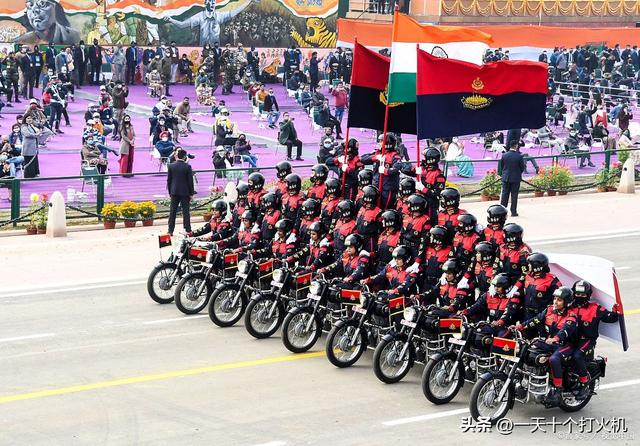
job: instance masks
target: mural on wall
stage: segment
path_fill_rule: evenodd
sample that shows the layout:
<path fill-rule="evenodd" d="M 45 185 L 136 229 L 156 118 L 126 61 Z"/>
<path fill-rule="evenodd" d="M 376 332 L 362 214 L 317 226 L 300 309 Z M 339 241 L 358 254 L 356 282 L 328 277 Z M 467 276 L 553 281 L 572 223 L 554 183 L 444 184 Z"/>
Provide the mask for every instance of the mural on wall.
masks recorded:
<path fill-rule="evenodd" d="M 201 46 L 206 43 L 235 44 L 241 43 L 246 47 L 287 47 L 293 45 L 314 48 L 329 48 L 335 46 L 338 0 L 25 0 L 0 0 L 0 42 L 74 44 L 80 41 L 91 42 L 96 39 L 104 45 L 127 44 L 134 40 L 140 47 L 173 41 L 182 46 Z"/>

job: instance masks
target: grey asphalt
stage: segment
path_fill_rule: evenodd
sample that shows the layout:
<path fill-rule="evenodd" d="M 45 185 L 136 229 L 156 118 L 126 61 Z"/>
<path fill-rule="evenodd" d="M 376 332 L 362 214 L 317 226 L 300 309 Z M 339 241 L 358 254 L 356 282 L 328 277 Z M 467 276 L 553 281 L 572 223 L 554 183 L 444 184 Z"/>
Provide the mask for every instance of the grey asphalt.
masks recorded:
<path fill-rule="evenodd" d="M 0 323 L 0 445 L 128 445 L 132 444 L 165 445 L 336 445 L 449 444 L 455 442 L 486 444 L 508 441 L 523 444 L 567 444 L 558 434 L 537 432 L 533 435 L 528 427 L 519 427 L 508 437 L 493 433 L 463 433 L 460 426 L 468 403 L 469 385 L 448 405 L 435 407 L 424 398 L 419 385 L 421 366 L 417 366 L 402 383 L 386 386 L 374 378 L 369 351 L 354 368 L 336 370 L 322 355 L 286 362 L 281 358 L 289 355 L 278 336 L 261 341 L 249 337 L 242 324 L 225 330 L 212 325 L 207 317 L 183 317 L 173 305 L 158 306 L 148 298 L 144 284 L 1 299 Z M 618 272 L 626 310 L 640 308 L 638 285 L 640 236 L 544 245 L 544 251 L 599 255 L 625 267 Z M 637 417 L 640 383 L 600 391 L 585 409 L 572 417 L 625 417 L 628 430 L 625 440 L 611 440 L 613 444 L 639 444 L 640 422 Z M 605 339 L 600 342 L 598 353 L 608 357 L 607 375 L 601 385 L 639 379 L 640 357 L 636 350 L 640 337 L 640 313 L 626 317 L 631 350 L 625 353 Z M 535 405 L 516 405 L 509 417 L 516 422 L 531 422 L 531 417 L 567 419 L 569 414 Z M 4 397 L 89 384 L 89 389 L 73 388 L 52 396 L 37 394 L 26 400 L 3 401 Z M 147 377 L 143 382 L 113 384 L 113 380 Z M 235 364 L 236 368 L 195 370 L 222 364 Z M 258 364 L 237 363 L 275 358 L 274 362 Z M 423 418 L 398 424 L 388 422 L 413 417 Z M 591 444 L 605 444 L 603 437 L 594 437 Z M 324 350 L 324 336 L 313 350 Z M 110 387 L 96 388 L 91 384 L 107 382 Z M 167 372 L 162 378 L 148 376 Z"/>

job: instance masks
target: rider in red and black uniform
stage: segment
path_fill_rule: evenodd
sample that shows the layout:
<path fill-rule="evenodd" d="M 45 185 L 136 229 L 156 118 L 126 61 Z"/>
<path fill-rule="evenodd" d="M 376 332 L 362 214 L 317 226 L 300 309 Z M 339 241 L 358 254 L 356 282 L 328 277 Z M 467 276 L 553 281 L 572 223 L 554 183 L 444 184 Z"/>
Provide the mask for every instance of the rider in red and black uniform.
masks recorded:
<path fill-rule="evenodd" d="M 257 172 L 255 172 L 248 176 L 248 180 L 249 190 L 247 198 L 249 209 L 253 210 L 260 219 L 261 211 L 261 202 L 262 198 L 267 192 L 264 188 L 265 180 L 263 175 Z"/>
<path fill-rule="evenodd" d="M 362 198 L 363 196 L 363 191 L 364 187 L 373 185 L 373 172 L 367 169 L 363 169 L 358 172 L 357 176 L 358 184 L 358 188 L 355 201 L 356 209 L 358 209 L 363 206 Z"/>
<path fill-rule="evenodd" d="M 362 246 L 362 238 L 357 234 L 351 234 L 344 241 L 345 250 L 335 262 L 325 267 L 318 270 L 319 273 L 342 278 L 343 283 L 352 284 L 365 278 L 369 273 L 370 264 L 369 261 L 369 253 L 361 250 Z"/>
<path fill-rule="evenodd" d="M 397 138 L 395 135 L 388 133 L 384 142 L 384 146 L 374 153 L 363 156 L 362 160 L 364 164 L 373 164 L 374 168 L 373 184 L 380 187 L 380 209 L 394 209 L 399 183 L 400 171 L 402 167 L 402 160 L 397 151 Z"/>
<path fill-rule="evenodd" d="M 395 248 L 392 255 L 393 261 L 377 274 L 360 282 L 365 285 L 371 284 L 382 290 L 387 294 L 409 296 L 414 291 L 417 274 L 407 271 L 412 259 L 411 250 L 401 244 Z"/>
<path fill-rule="evenodd" d="M 400 214 L 401 216 L 408 215 L 410 212 L 408 202 L 408 198 L 412 195 L 416 193 L 416 184 L 415 180 L 411 178 L 405 177 L 400 182 L 399 188 L 398 199 L 396 205 L 396 209 Z"/>
<path fill-rule="evenodd" d="M 399 212 L 392 210 L 387 210 L 382 213 L 381 217 L 383 230 L 379 237 L 376 251 L 377 263 L 376 272 L 378 273 L 383 270 L 385 266 L 389 264 L 393 259 L 392 255 L 395 248 L 400 245 L 401 231 L 401 218 Z"/>
<path fill-rule="evenodd" d="M 464 315 L 479 317 L 483 320 L 488 319 L 491 329 L 485 332 L 500 336 L 504 336 L 507 331 L 506 329 L 517 321 L 521 311 L 522 303 L 521 298 L 517 293 L 513 294 L 509 298 L 509 292 L 512 287 L 509 277 L 505 274 L 497 274 L 491 281 L 491 286 L 488 291 L 482 293 L 473 305 L 461 312 Z"/>
<path fill-rule="evenodd" d="M 319 200 L 308 198 L 302 203 L 302 217 L 298 227 L 296 230 L 302 243 L 305 244 L 309 242 L 309 237 L 308 228 L 314 223 L 320 221 L 321 204 Z"/>
<path fill-rule="evenodd" d="M 487 241 L 481 241 L 475 247 L 475 256 L 471 264 L 459 286 L 464 286 L 466 282 L 473 282 L 474 288 L 479 289 L 480 293 L 486 293 L 489 289 L 493 278 L 496 274 L 495 265 L 494 265 L 497 252 L 496 247 Z"/>
<path fill-rule="evenodd" d="M 296 228 L 299 224 L 301 207 L 305 197 L 301 193 L 302 181 L 299 175 L 295 174 L 289 174 L 285 179 L 287 186 L 287 192 L 282 197 L 282 204 L 281 206 L 283 218 L 286 218 L 292 221 Z"/>
<path fill-rule="evenodd" d="M 519 225 L 514 223 L 510 223 L 504 226 L 505 239 L 505 243 L 500 247 L 498 255 L 496 259 L 496 268 L 499 268 L 501 272 L 508 274 L 513 283 L 520 282 L 517 286 L 521 287 L 527 272 L 527 265 L 526 261 L 531 252 L 529 246 L 523 242 L 523 228 Z"/>
<path fill-rule="evenodd" d="M 247 183 L 239 182 L 236 187 L 237 196 L 237 200 L 232 210 L 232 225 L 235 229 L 239 229 L 241 222 L 241 217 L 245 211 L 249 209 L 248 200 L 249 187 Z"/>
<path fill-rule="evenodd" d="M 330 233 L 333 229 L 336 222 L 339 217 L 336 211 L 337 206 L 340 201 L 341 187 L 340 181 L 335 178 L 329 178 L 326 182 L 326 194 L 321 204 L 321 220 Z"/>
<path fill-rule="evenodd" d="M 202 227 L 192 233 L 192 237 L 198 237 L 202 240 L 217 242 L 221 240 L 226 239 L 232 236 L 234 231 L 230 223 L 226 218 L 228 207 L 226 201 L 219 199 L 212 202 L 212 217 L 209 222 Z"/>
<path fill-rule="evenodd" d="M 456 233 L 453 239 L 453 248 L 451 252 L 451 256 L 459 260 L 462 267 L 465 272 L 468 270 L 475 254 L 475 246 L 480 241 L 480 237 L 476 230 L 477 222 L 475 216 L 468 214 L 463 214 L 458 217 L 458 223 L 456 229 Z"/>
<path fill-rule="evenodd" d="M 288 175 L 292 173 L 292 168 L 291 164 L 287 161 L 281 161 L 276 164 L 276 172 L 277 178 L 274 189 L 271 191 L 275 192 L 278 197 L 282 197 L 287 191 L 287 183 L 285 179 Z"/>
<path fill-rule="evenodd" d="M 459 209 L 460 195 L 457 189 L 448 187 L 443 190 L 440 195 L 440 202 L 442 210 L 438 213 L 437 217 L 438 225 L 446 227 L 453 235 L 458 222 L 458 217 L 466 212 L 465 210 Z"/>
<path fill-rule="evenodd" d="M 553 301 L 553 293 L 562 285 L 559 279 L 550 272 L 548 257 L 541 253 L 533 253 L 528 256 L 527 261 L 528 272 L 524 280 L 524 320 L 530 319 L 548 307 Z"/>
<path fill-rule="evenodd" d="M 256 217 L 252 210 L 247 209 L 241 216 L 241 225 L 235 234 L 229 238 L 221 241 L 222 245 L 219 247 L 230 248 L 235 248 L 234 251 L 239 253 L 248 252 L 259 249 L 261 245 L 260 231 L 256 224 Z"/>
<path fill-rule="evenodd" d="M 278 197 L 274 192 L 269 192 L 263 196 L 261 201 L 262 209 L 262 220 L 259 225 L 260 227 L 261 239 L 266 241 L 271 239 L 275 236 L 276 230 L 275 225 L 281 219 L 280 205 Z"/>
<path fill-rule="evenodd" d="M 302 246 L 301 249 L 286 259 L 288 263 L 292 263 L 296 261 L 310 271 L 315 271 L 329 265 L 334 261 L 333 250 L 333 245 L 329 240 L 325 238 L 326 232 L 326 228 L 322 222 L 314 222 L 309 226 L 308 231 L 310 238 L 309 242 Z"/>
<path fill-rule="evenodd" d="M 344 243 L 346 238 L 355 232 L 356 223 L 355 218 L 355 205 L 349 200 L 343 200 L 338 205 L 336 209 L 339 217 L 333 230 L 330 234 L 330 238 L 334 245 L 334 254 L 337 259 L 341 257 L 345 247 Z"/>
<path fill-rule="evenodd" d="M 449 259 L 452 248 L 449 231 L 445 227 L 437 225 L 430 229 L 430 243 L 425 252 L 425 258 L 422 269 L 423 276 L 421 289 L 428 290 L 437 285 L 442 273 L 442 265 Z"/>
<path fill-rule="evenodd" d="M 474 290 L 467 288 L 458 288 L 458 284 L 463 272 L 462 267 L 459 261 L 455 259 L 449 259 L 443 264 L 442 269 L 443 273 L 440 279 L 440 285 L 437 297 L 437 303 L 440 307 L 437 313 L 441 316 L 449 316 L 470 306 L 474 300 Z"/>
<path fill-rule="evenodd" d="M 428 239 L 428 232 L 431 227 L 429 217 L 426 213 L 426 200 L 421 196 L 414 194 L 407 199 L 409 206 L 410 213 L 403 216 L 403 224 L 401 240 L 403 245 L 407 246 L 411 251 L 415 262 L 419 264 L 423 261 Z"/>
<path fill-rule="evenodd" d="M 327 159 L 326 164 L 336 166 L 339 170 L 340 180 L 345 181 L 344 188 L 344 198 L 355 202 L 359 185 L 359 173 L 364 171 L 364 165 L 360 159 L 359 154 L 359 144 L 356 139 L 350 138 L 347 145 L 346 154 Z M 372 173 L 369 171 L 372 179 Z"/>
<path fill-rule="evenodd" d="M 306 195 L 309 198 L 315 199 L 321 202 L 324 198 L 326 193 L 326 182 L 328 177 L 329 171 L 328 167 L 323 164 L 317 164 L 312 167 L 312 173 L 310 179 L 311 183 L 312 183 L 311 187 L 307 190 Z"/>
<path fill-rule="evenodd" d="M 432 224 L 436 225 L 437 219 L 438 208 L 441 192 L 445 189 L 446 179 L 443 173 L 440 169 L 439 164 L 441 157 L 440 151 L 437 148 L 431 147 L 423 150 L 423 157 L 419 166 L 411 167 L 410 171 L 406 172 L 409 175 L 416 177 L 416 191 L 427 199 L 427 212 L 431 219 Z"/>
<path fill-rule="evenodd" d="M 279 259 L 288 257 L 297 251 L 298 247 L 298 241 L 296 235 L 293 231 L 293 223 L 290 219 L 283 218 L 276 222 L 275 227 L 276 233 L 272 240 L 269 241 L 265 240 L 265 245 L 262 249 L 255 250 L 255 256 L 259 258 L 275 258 Z"/>
<path fill-rule="evenodd" d="M 363 190 L 363 206 L 360 208 L 356 217 L 356 232 L 363 238 L 363 249 L 374 255 L 377 241 L 381 228 L 381 217 L 382 211 L 377 205 L 379 198 L 378 189 L 374 186 L 366 186 Z"/>
<path fill-rule="evenodd" d="M 504 233 L 503 228 L 505 224 L 507 216 L 507 209 L 501 205 L 498 204 L 490 206 L 487 210 L 487 221 L 488 225 L 482 230 L 482 239 L 493 244 L 497 249 L 504 244 Z"/>

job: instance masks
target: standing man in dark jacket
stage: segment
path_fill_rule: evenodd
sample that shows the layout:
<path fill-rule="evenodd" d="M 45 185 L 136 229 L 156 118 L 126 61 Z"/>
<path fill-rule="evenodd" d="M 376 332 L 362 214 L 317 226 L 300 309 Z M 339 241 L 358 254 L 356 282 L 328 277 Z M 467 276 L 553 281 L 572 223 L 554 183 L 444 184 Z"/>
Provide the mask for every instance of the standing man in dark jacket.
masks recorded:
<path fill-rule="evenodd" d="M 155 55 L 155 51 L 151 48 L 147 48 L 143 51 L 142 58 L 142 64 L 143 68 L 142 79 L 144 85 L 148 84 L 147 83 L 147 74 L 149 70 L 149 66 L 150 62 L 154 59 Z"/>
<path fill-rule="evenodd" d="M 168 221 L 168 232 L 171 236 L 174 231 L 178 204 L 180 204 L 182 211 L 184 228 L 187 233 L 191 233 L 190 216 L 190 210 L 189 208 L 190 202 L 195 192 L 192 167 L 186 162 L 187 156 L 186 151 L 179 149 L 176 153 L 176 161 L 168 165 L 167 188 L 171 199 L 170 208 L 170 213 Z"/>
<path fill-rule="evenodd" d="M 137 63 L 137 50 L 136 43 L 134 40 L 127 49 L 125 53 L 126 65 L 126 71 L 125 82 L 130 85 L 135 85 L 135 74 Z"/>
<path fill-rule="evenodd" d="M 55 49 L 53 42 L 49 42 L 48 46 L 45 53 L 46 63 L 47 69 L 51 69 L 55 72 L 56 71 L 55 64 L 55 56 L 57 55 L 57 51 Z"/>
<path fill-rule="evenodd" d="M 275 124 L 278 120 L 280 113 L 279 106 L 276 98 L 273 92 L 273 89 L 269 89 L 268 95 L 264 98 L 263 111 L 267 113 L 268 126 L 273 129 L 276 128 Z"/>
<path fill-rule="evenodd" d="M 43 55 L 39 50 L 38 45 L 35 45 L 32 50 L 29 54 L 31 58 L 32 62 L 33 69 L 31 75 L 32 73 L 32 82 L 35 88 L 39 88 L 40 82 L 40 78 L 44 64 Z"/>
<path fill-rule="evenodd" d="M 502 180 L 501 205 L 506 208 L 509 202 L 509 196 L 511 196 L 511 216 L 518 216 L 517 209 L 517 203 L 522 175 L 525 169 L 525 161 L 523 156 L 518 150 L 519 145 L 517 140 L 513 140 L 509 142 L 509 151 L 503 154 L 501 160 L 502 168 L 502 172 L 501 176 Z"/>
<path fill-rule="evenodd" d="M 82 86 L 84 83 L 86 74 L 86 70 L 88 59 L 88 53 L 84 40 L 80 40 L 79 44 L 74 50 L 73 57 L 75 66 L 77 70 L 78 76 L 78 86 Z"/>
<path fill-rule="evenodd" d="M 90 85 L 98 85 L 100 82 L 100 77 L 102 64 L 103 60 L 102 53 L 102 48 L 98 44 L 98 40 L 94 38 L 92 47 L 88 49 L 88 58 L 91 65 L 91 74 Z"/>

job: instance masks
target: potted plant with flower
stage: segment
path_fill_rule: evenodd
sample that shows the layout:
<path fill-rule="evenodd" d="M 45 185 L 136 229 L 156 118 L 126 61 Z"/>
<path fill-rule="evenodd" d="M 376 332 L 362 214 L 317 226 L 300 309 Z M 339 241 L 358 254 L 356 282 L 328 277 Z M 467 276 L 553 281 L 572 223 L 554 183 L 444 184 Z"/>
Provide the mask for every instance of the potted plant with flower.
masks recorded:
<path fill-rule="evenodd" d="M 101 214 L 103 221 L 104 229 L 114 229 L 116 225 L 116 220 L 120 215 L 119 207 L 113 203 L 106 203 L 102 209 Z"/>
<path fill-rule="evenodd" d="M 39 220 L 40 196 L 36 193 L 32 193 L 30 196 L 30 203 L 29 212 L 31 213 L 28 224 L 26 230 L 28 235 L 32 235 L 37 234 L 37 228 Z"/>
<path fill-rule="evenodd" d="M 496 169 L 491 169 L 487 171 L 485 176 L 480 180 L 479 185 L 481 189 L 481 200 L 484 201 L 497 200 L 499 196 L 501 188 L 501 180 L 498 174 Z"/>
<path fill-rule="evenodd" d="M 153 217 L 158 207 L 151 201 L 145 201 L 147 202 L 142 202 L 138 204 L 139 214 L 142 221 L 142 226 L 152 226 L 154 221 Z"/>
<path fill-rule="evenodd" d="M 123 201 L 119 206 L 119 211 L 121 216 L 127 220 L 123 221 L 126 228 L 132 228 L 136 226 L 137 220 L 140 214 L 138 204 L 134 202 L 130 201 Z"/>
<path fill-rule="evenodd" d="M 534 188 L 534 197 L 542 197 L 545 191 L 548 187 L 548 177 L 545 175 L 544 168 L 540 169 L 539 173 L 534 176 L 530 181 Z"/>
<path fill-rule="evenodd" d="M 616 161 L 611 164 L 611 168 L 609 170 L 610 175 L 609 176 L 609 180 L 607 186 L 607 191 L 616 191 L 617 187 L 617 183 L 619 182 L 622 172 L 622 162 Z"/>
<path fill-rule="evenodd" d="M 547 177 L 549 178 L 550 189 L 557 191 L 559 195 L 566 195 L 568 192 L 568 188 L 572 185 L 575 180 L 576 179 L 568 167 L 557 165 L 557 164 L 545 169 Z M 550 192 L 549 195 L 553 195 Z"/>

